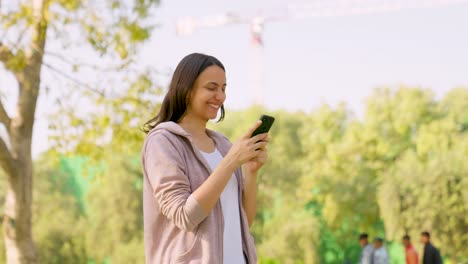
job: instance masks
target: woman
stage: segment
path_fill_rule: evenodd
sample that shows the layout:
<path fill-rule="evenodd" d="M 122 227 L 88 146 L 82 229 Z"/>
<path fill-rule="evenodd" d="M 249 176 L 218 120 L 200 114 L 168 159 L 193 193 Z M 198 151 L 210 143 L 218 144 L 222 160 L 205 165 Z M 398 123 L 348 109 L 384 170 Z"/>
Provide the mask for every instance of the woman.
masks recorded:
<path fill-rule="evenodd" d="M 237 263 L 257 263 L 254 241 L 248 230 L 254 219 L 256 208 L 256 181 L 257 173 L 267 160 L 266 146 L 269 140 L 267 134 L 261 134 L 251 138 L 252 133 L 262 122 L 258 121 L 233 145 L 221 134 L 207 129 L 206 124 L 209 119 L 215 119 L 221 109 L 220 121 L 224 118 L 224 107 L 226 84 L 225 69 L 221 62 L 212 56 L 195 53 L 184 57 L 176 69 L 158 115 L 145 124 L 145 128 L 148 133 L 144 143 L 142 157 L 144 180 L 143 204 L 144 208 L 144 231 L 146 263 L 157 264 L 164 263 Z"/>

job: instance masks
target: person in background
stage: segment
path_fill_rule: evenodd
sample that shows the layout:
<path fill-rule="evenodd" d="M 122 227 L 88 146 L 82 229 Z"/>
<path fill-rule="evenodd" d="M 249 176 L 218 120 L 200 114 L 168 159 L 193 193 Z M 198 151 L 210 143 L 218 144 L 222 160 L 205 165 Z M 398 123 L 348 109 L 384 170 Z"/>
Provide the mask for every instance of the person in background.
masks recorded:
<path fill-rule="evenodd" d="M 430 240 L 430 233 L 426 231 L 425 231 L 421 233 L 421 240 L 424 245 L 423 264 L 442 264 L 442 260 L 439 252 L 438 249 L 433 246 Z"/>
<path fill-rule="evenodd" d="M 361 255 L 360 254 L 359 264 L 373 264 L 372 260 L 372 256 L 374 249 L 372 245 L 368 243 L 368 234 L 364 233 L 361 233 L 359 237 L 359 242 L 362 248 Z"/>
<path fill-rule="evenodd" d="M 381 238 L 375 238 L 374 243 L 373 261 L 371 262 L 374 264 L 388 264 L 390 263 L 389 258 L 389 256 L 386 249 L 383 246 L 383 239 Z"/>
<path fill-rule="evenodd" d="M 406 262 L 406 264 L 419 264 L 418 256 L 417 252 L 414 248 L 411 243 L 410 236 L 408 235 L 404 235 L 402 239 L 402 242 L 405 248 Z"/>

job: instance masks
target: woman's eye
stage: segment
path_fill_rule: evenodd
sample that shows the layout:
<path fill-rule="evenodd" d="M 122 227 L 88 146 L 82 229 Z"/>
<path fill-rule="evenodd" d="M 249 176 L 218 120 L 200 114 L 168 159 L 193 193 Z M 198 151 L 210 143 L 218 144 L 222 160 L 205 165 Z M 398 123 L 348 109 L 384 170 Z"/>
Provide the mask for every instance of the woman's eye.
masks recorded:
<path fill-rule="evenodd" d="M 207 89 L 211 91 L 215 91 L 217 89 L 213 87 L 207 87 Z"/>

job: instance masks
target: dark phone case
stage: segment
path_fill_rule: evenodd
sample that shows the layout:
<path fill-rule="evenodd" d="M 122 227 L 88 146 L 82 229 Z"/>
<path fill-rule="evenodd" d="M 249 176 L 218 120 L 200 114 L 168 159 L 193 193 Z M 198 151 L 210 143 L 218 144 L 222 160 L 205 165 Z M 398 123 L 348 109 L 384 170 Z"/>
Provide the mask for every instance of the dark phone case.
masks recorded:
<path fill-rule="evenodd" d="M 273 124 L 275 119 L 274 117 L 266 115 L 262 115 L 260 118 L 260 119 L 262 122 L 262 124 L 253 132 L 251 137 L 255 136 L 256 135 L 269 132 L 269 131 Z"/>

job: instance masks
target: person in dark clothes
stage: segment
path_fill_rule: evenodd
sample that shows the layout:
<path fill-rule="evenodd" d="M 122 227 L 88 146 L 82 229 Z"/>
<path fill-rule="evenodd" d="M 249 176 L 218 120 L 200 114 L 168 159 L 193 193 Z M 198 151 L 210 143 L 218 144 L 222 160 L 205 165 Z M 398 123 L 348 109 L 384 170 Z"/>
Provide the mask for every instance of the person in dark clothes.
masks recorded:
<path fill-rule="evenodd" d="M 441 264 L 443 263 L 438 249 L 433 246 L 430 240 L 430 233 L 426 231 L 425 231 L 421 233 L 421 240 L 424 245 L 423 264 Z"/>

